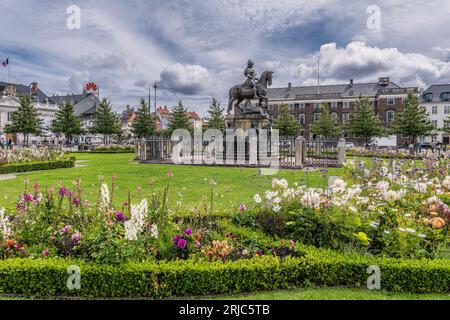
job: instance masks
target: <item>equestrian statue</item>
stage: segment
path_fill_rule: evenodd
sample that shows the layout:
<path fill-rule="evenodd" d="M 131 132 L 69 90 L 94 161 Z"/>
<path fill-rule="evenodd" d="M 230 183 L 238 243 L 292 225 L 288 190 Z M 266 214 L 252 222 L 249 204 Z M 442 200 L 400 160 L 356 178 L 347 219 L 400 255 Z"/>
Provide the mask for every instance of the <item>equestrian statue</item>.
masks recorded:
<path fill-rule="evenodd" d="M 268 101 L 268 86 L 272 86 L 273 71 L 265 71 L 257 80 L 257 74 L 253 68 L 254 64 L 252 60 L 249 60 L 244 74 L 247 79 L 243 85 L 237 85 L 230 89 L 229 96 L 228 114 L 230 115 L 234 107 L 239 108 L 243 114 L 259 114 L 264 117 L 268 117 L 267 109 Z M 259 103 L 258 106 L 252 106 L 251 100 L 259 99 Z"/>

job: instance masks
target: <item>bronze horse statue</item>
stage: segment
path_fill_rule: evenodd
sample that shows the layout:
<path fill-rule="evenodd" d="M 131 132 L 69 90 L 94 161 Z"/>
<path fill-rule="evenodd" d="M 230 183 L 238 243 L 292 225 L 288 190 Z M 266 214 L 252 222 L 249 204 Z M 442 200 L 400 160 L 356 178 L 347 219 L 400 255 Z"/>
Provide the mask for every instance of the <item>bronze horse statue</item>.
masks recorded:
<path fill-rule="evenodd" d="M 268 95 L 268 86 L 272 86 L 273 71 L 265 71 L 261 76 L 259 80 L 255 82 L 255 88 L 247 88 L 243 85 L 237 85 L 230 89 L 229 96 L 228 114 L 230 114 L 234 107 L 238 107 L 244 114 L 255 114 L 253 113 L 261 114 L 261 116 L 268 116 L 266 110 L 268 102 L 267 93 Z M 259 106 L 254 108 L 251 104 L 251 99 L 259 99 Z M 241 107 L 240 104 L 245 100 L 245 104 Z"/>

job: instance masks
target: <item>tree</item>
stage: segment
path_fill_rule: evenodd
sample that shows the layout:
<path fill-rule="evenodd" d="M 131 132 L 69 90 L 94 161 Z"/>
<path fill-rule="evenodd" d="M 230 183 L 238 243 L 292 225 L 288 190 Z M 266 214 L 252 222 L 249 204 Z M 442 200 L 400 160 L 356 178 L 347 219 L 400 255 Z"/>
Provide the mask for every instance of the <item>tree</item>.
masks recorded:
<path fill-rule="evenodd" d="M 95 118 L 92 126 L 90 130 L 92 134 L 102 134 L 104 138 L 104 142 L 106 145 L 109 141 L 109 136 L 113 134 L 121 134 L 121 128 L 120 121 L 117 116 L 112 110 L 112 105 L 106 100 L 108 99 L 103 99 L 98 108 L 95 114 Z"/>
<path fill-rule="evenodd" d="M 155 119 L 152 115 L 147 104 L 144 99 L 141 99 L 140 106 L 136 113 L 136 117 L 132 125 L 132 131 L 134 135 L 140 139 L 142 138 L 146 138 L 156 133 Z"/>
<path fill-rule="evenodd" d="M 450 117 L 449 115 L 448 119 L 444 120 L 444 132 L 450 133 Z"/>
<path fill-rule="evenodd" d="M 349 124 L 348 125 L 348 129 L 349 133 L 356 135 L 355 136 L 364 138 L 365 143 L 367 146 L 372 137 L 380 137 L 384 135 L 385 131 L 382 125 L 380 118 L 376 113 L 374 109 L 370 106 L 368 98 L 363 98 L 361 95 L 358 100 L 355 104 L 355 112 L 351 115 Z"/>
<path fill-rule="evenodd" d="M 331 115 L 328 107 L 326 104 L 322 104 L 320 113 L 319 117 L 315 122 L 310 128 L 311 133 L 321 136 L 325 138 L 330 137 L 334 137 L 340 135 L 341 131 L 341 128 L 336 118 Z"/>
<path fill-rule="evenodd" d="M 299 123 L 290 114 L 288 106 L 286 104 L 282 104 L 280 107 L 280 113 L 277 120 L 274 123 L 274 128 L 279 130 L 280 137 L 281 136 L 295 136 L 299 134 L 301 129 L 301 127 Z"/>
<path fill-rule="evenodd" d="M 217 99 L 213 98 L 213 102 L 208 111 L 208 114 L 211 116 L 207 119 L 208 121 L 207 129 L 217 129 L 221 131 L 225 131 L 225 118 L 223 114 L 223 113 L 225 109 L 221 108 L 220 104 L 217 100 Z"/>
<path fill-rule="evenodd" d="M 183 105 L 182 101 L 180 99 L 178 106 L 177 106 L 172 109 L 172 114 L 169 121 L 168 132 L 170 136 L 175 130 L 180 129 L 185 129 L 191 131 L 193 130 L 192 126 L 190 122 L 187 114 L 187 110 Z"/>
<path fill-rule="evenodd" d="M 402 110 L 398 114 L 395 119 L 393 128 L 395 133 L 405 136 L 410 138 L 411 142 L 416 142 L 417 138 L 421 136 L 425 136 L 431 133 L 435 128 L 430 119 L 426 109 L 420 106 L 419 101 L 417 97 L 413 92 L 409 92 L 407 97 L 404 101 Z"/>
<path fill-rule="evenodd" d="M 16 134 L 23 134 L 24 145 L 28 146 L 30 134 L 37 135 L 41 134 L 43 127 L 43 121 L 40 117 L 37 111 L 33 106 L 30 97 L 27 95 L 22 95 L 20 98 L 20 104 L 17 111 L 13 112 L 12 115 L 11 123 L 7 124 L 4 129 L 5 133 Z"/>
<path fill-rule="evenodd" d="M 66 101 L 63 105 L 60 106 L 52 122 L 51 127 L 52 132 L 60 134 L 64 134 L 66 139 L 66 144 L 70 142 L 74 135 L 79 135 L 83 134 L 83 131 L 81 118 L 75 115 L 75 111 L 73 105 L 70 101 Z"/>

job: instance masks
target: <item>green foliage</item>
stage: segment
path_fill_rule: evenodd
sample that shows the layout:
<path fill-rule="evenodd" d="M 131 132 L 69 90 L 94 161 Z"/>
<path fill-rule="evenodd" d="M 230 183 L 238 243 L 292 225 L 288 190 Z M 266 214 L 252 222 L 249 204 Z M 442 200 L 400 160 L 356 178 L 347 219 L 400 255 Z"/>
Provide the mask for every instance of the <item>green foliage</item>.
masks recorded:
<path fill-rule="evenodd" d="M 348 127 L 348 131 L 358 137 L 364 138 L 366 145 L 372 137 L 379 137 L 385 134 L 381 121 L 379 117 L 376 113 L 373 107 L 370 106 L 368 98 L 363 98 L 361 95 L 358 100 L 355 104 L 355 111 L 351 114 L 350 121 Z"/>
<path fill-rule="evenodd" d="M 0 174 L 7 174 L 14 173 L 29 172 L 34 171 L 51 170 L 65 168 L 71 168 L 75 166 L 75 158 L 69 158 L 71 159 L 60 160 L 45 162 L 36 162 L 16 164 L 9 164 L 0 166 Z"/>
<path fill-rule="evenodd" d="M 382 289 L 396 292 L 435 293 L 448 293 L 450 280 L 450 264 L 443 260 L 424 260 L 414 261 L 398 259 L 380 259 L 351 254 L 341 254 L 328 250 L 305 248 L 306 256 L 298 258 L 290 258 L 264 257 L 234 262 L 220 262 L 182 261 L 157 263 L 152 261 L 115 266 L 99 265 L 76 260 L 46 259 L 27 260 L 21 259 L 11 259 L 0 262 L 0 292 L 36 296 L 56 296 L 113 297 L 143 297 L 158 298 L 208 295 L 215 294 L 233 294 L 258 291 L 298 288 L 314 284 L 320 286 L 340 286 L 359 287 L 365 285 L 368 277 L 367 268 L 372 265 L 380 266 Z M 79 266 L 81 271 L 81 290 L 69 290 L 66 285 L 68 277 L 67 268 L 74 265 Z"/>
<path fill-rule="evenodd" d="M 168 130 L 168 134 L 171 135 L 175 130 L 180 129 L 185 129 L 191 131 L 193 130 L 192 126 L 190 122 L 187 114 L 187 110 L 184 106 L 182 101 L 180 99 L 178 106 L 177 106 L 172 109 L 172 116 L 171 114 Z"/>
<path fill-rule="evenodd" d="M 142 100 L 141 98 L 140 107 L 136 113 L 136 118 L 132 125 L 132 131 L 134 135 L 140 139 L 143 138 L 147 138 L 152 135 L 156 132 L 155 119 L 150 111 L 148 105 L 143 98 Z"/>
<path fill-rule="evenodd" d="M 397 114 L 394 124 L 393 129 L 396 134 L 400 134 L 404 136 L 409 137 L 412 142 L 416 141 L 418 137 L 428 135 L 435 129 L 426 111 L 426 109 L 421 106 L 417 97 L 413 92 L 409 92 L 408 97 L 404 100 L 403 107 L 400 113 Z"/>
<path fill-rule="evenodd" d="M 43 121 L 40 117 L 37 110 L 33 106 L 30 97 L 27 95 L 22 95 L 20 98 L 20 104 L 17 110 L 12 113 L 12 119 L 11 123 L 5 125 L 4 129 L 5 133 L 18 133 L 23 134 L 25 145 L 28 145 L 28 138 L 30 134 L 37 135 L 41 134 Z"/>
<path fill-rule="evenodd" d="M 135 147 L 133 146 L 112 145 L 111 145 L 102 145 L 104 146 L 99 146 L 90 151 L 90 153 L 97 153 L 101 154 L 103 153 L 107 154 L 122 153 L 134 153 L 135 151 Z"/>
<path fill-rule="evenodd" d="M 63 105 L 60 106 L 52 122 L 51 127 L 52 132 L 60 134 L 64 134 L 68 143 L 69 143 L 74 135 L 79 135 L 83 134 L 81 118 L 75 115 L 75 111 L 73 106 L 70 101 L 66 101 Z"/>
<path fill-rule="evenodd" d="M 275 120 L 274 124 L 274 128 L 279 130 L 280 137 L 281 136 L 297 136 L 300 132 L 301 128 L 299 123 L 290 114 L 288 106 L 286 104 L 282 104 L 280 107 L 280 113 L 277 120 Z"/>
<path fill-rule="evenodd" d="M 109 136 L 115 134 L 121 134 L 121 128 L 120 121 L 116 114 L 113 112 L 111 104 L 104 98 L 98 107 L 98 108 L 95 114 L 95 118 L 92 126 L 90 129 L 91 133 L 96 134 L 102 134 L 104 137 L 104 143 L 107 144 Z"/>
<path fill-rule="evenodd" d="M 209 116 L 208 121 L 207 129 L 217 129 L 223 132 L 225 129 L 225 118 L 223 114 L 225 108 L 221 108 L 220 104 L 215 97 L 214 99 L 213 97 L 213 101 L 208 111 Z"/>
<path fill-rule="evenodd" d="M 322 104 L 320 113 L 319 117 L 315 123 L 311 125 L 310 129 L 311 133 L 325 138 L 338 136 L 341 132 L 341 128 L 339 124 L 337 119 L 331 115 L 329 108 L 326 104 Z"/>

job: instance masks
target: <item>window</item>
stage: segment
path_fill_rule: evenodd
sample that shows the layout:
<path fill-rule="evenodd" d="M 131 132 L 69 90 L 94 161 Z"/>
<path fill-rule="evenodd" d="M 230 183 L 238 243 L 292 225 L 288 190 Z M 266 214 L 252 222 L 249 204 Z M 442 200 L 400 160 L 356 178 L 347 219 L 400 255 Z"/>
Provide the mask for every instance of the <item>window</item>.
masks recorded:
<path fill-rule="evenodd" d="M 319 119 L 320 115 L 320 113 L 314 113 L 314 123 Z"/>
<path fill-rule="evenodd" d="M 10 121 L 12 121 L 12 116 L 13 112 L 7 112 L 7 119 L 8 123 Z"/>
<path fill-rule="evenodd" d="M 431 102 L 433 97 L 432 93 L 428 93 L 423 96 L 423 100 L 426 102 Z"/>
<path fill-rule="evenodd" d="M 305 110 L 305 103 L 301 103 L 299 106 L 300 110 Z"/>
<path fill-rule="evenodd" d="M 450 121 L 448 122 L 444 122 L 444 129 L 450 129 Z"/>
<path fill-rule="evenodd" d="M 301 125 L 305 125 L 305 114 L 299 114 L 299 122 Z"/>
<path fill-rule="evenodd" d="M 450 114 L 450 106 L 445 106 L 444 110 L 444 114 Z"/>
<path fill-rule="evenodd" d="M 346 101 L 347 102 L 343 102 L 343 108 L 346 109 L 350 108 L 350 102 Z"/>
<path fill-rule="evenodd" d="M 294 110 L 295 107 L 294 104 L 289 104 L 289 110 L 292 110 L 290 111 Z"/>
<path fill-rule="evenodd" d="M 437 106 L 433 106 L 432 109 L 432 114 L 434 115 L 438 114 L 438 107 Z"/>
<path fill-rule="evenodd" d="M 331 102 L 331 107 L 332 109 L 336 109 L 338 104 L 336 103 L 338 102 Z"/>
<path fill-rule="evenodd" d="M 299 105 L 297 102 L 295 105 L 294 103 L 294 108 L 298 110 L 299 109 Z"/>
<path fill-rule="evenodd" d="M 388 112 L 387 110 L 386 116 L 386 120 L 387 124 L 392 124 L 394 122 L 395 118 L 395 111 L 391 110 L 389 110 Z"/>
<path fill-rule="evenodd" d="M 450 92 L 446 92 L 442 94 L 442 101 L 450 101 Z"/>
<path fill-rule="evenodd" d="M 344 124 L 348 124 L 350 119 L 349 117 L 349 113 L 342 113 L 342 123 Z"/>
<path fill-rule="evenodd" d="M 394 105 L 395 103 L 395 99 L 393 98 L 388 98 L 387 100 L 387 104 L 390 105 Z"/>
<path fill-rule="evenodd" d="M 438 126 L 438 121 L 436 120 L 432 120 L 433 127 L 434 126 L 437 130 Z"/>
<path fill-rule="evenodd" d="M 315 111 L 320 111 L 321 104 L 319 103 L 314 103 L 314 107 Z"/>
<path fill-rule="evenodd" d="M 274 106 L 271 104 L 268 105 L 268 110 L 273 111 L 274 110 Z"/>

